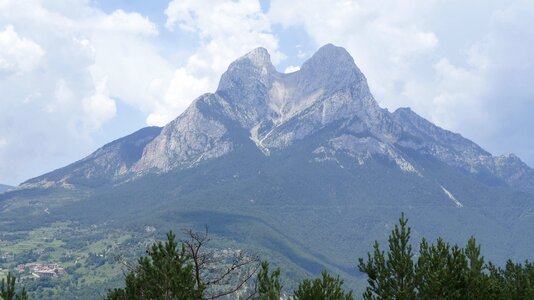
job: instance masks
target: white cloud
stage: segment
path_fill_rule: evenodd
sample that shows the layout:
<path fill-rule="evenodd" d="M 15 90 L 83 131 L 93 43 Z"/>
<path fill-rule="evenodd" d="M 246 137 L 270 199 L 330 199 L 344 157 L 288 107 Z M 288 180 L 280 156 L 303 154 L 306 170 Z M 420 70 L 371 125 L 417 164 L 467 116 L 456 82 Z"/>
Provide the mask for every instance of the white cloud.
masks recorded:
<path fill-rule="evenodd" d="M 488 126 L 487 135 L 483 142 L 499 152 L 514 152 L 534 166 L 534 141 L 532 134 L 534 127 L 534 121 L 532 117 L 534 110 L 534 90 L 532 90 L 534 69 L 534 29 L 531 25 L 531 21 L 534 17 L 534 3 L 530 1 L 515 1 L 504 8 L 497 10 L 491 18 L 490 29 L 486 36 L 476 44 L 477 49 L 476 53 L 482 58 L 478 61 L 481 66 L 481 74 L 487 82 L 479 99 L 485 107 L 485 111 L 491 116 L 492 126 Z"/>
<path fill-rule="evenodd" d="M 161 125 L 171 120 L 182 111 L 195 98 L 205 92 L 213 92 L 216 88 L 220 76 L 232 61 L 255 48 L 261 46 L 269 50 L 275 64 L 284 59 L 284 55 L 278 50 L 278 40 L 272 32 L 271 25 L 268 17 L 263 13 L 259 1 L 249 0 L 232 1 L 228 0 L 208 1 L 189 1 L 175 0 L 170 2 L 165 12 L 167 19 L 166 25 L 169 30 L 184 30 L 197 36 L 199 40 L 199 45 L 195 52 L 188 59 L 186 64 L 175 72 L 160 109 L 151 114 L 148 123 Z"/>
<path fill-rule="evenodd" d="M 82 100 L 83 108 L 89 119 L 93 128 L 98 129 L 104 123 L 108 121 L 114 117 L 116 113 L 116 105 L 114 100 L 109 97 L 109 92 L 107 86 L 107 79 L 103 78 L 96 83 L 95 88 L 94 94 Z"/>
<path fill-rule="evenodd" d="M 46 52 L 35 42 L 29 39 L 19 36 L 12 25 L 8 25 L 3 31 L 0 31 L 0 74 L 3 72 L 7 73 L 16 72 L 27 72 L 34 68 L 39 62 L 41 58 Z"/>
<path fill-rule="evenodd" d="M 115 11 L 109 15 L 104 15 L 99 18 L 96 22 L 97 28 L 101 30 L 109 31 L 113 31 L 123 33 L 135 34 L 148 35 L 157 35 L 158 33 L 156 26 L 148 18 L 143 16 L 136 12 L 127 13 L 120 9 Z"/>
<path fill-rule="evenodd" d="M 476 124 L 488 123 L 490 119 L 486 113 L 484 105 L 480 100 L 481 93 L 487 83 L 481 73 L 481 69 L 474 67 L 468 69 L 459 67 L 452 64 L 445 58 L 441 58 L 434 66 L 437 77 L 436 93 L 431 102 L 431 106 L 427 108 L 432 120 L 440 124 L 446 128 L 472 136 L 474 133 L 471 128 L 476 128 Z"/>
<path fill-rule="evenodd" d="M 77 160 L 95 149 L 94 137 L 102 127 L 117 115 L 117 100 L 146 113 L 155 109 L 163 98 L 173 73 L 173 68 L 161 55 L 151 39 L 158 35 L 157 26 L 139 13 L 116 10 L 108 14 L 91 6 L 91 2 L 58 0 L 45 2 L 31 0 L 27 1 L 0 1 L 0 89 L 3 95 L 0 101 L 0 132 L 6 133 L 3 137 L 8 143 L 0 149 L 0 180 L 13 184 Z M 150 82 L 159 80 L 162 84 L 155 90 Z"/>
<path fill-rule="evenodd" d="M 165 124 L 176 117 L 177 113 L 186 109 L 193 97 L 197 97 L 208 90 L 210 88 L 207 77 L 199 78 L 189 75 L 185 68 L 178 68 L 175 72 L 169 87 L 166 92 L 163 100 L 148 117 L 147 122 L 149 124 Z"/>
<path fill-rule="evenodd" d="M 531 165 L 534 165 L 534 141 L 531 137 L 534 126 L 531 114 L 534 109 L 534 94 L 531 77 L 534 72 L 534 30 L 529 22 L 534 16 L 534 4 L 526 1 L 514 1 L 503 7 L 496 8 L 487 17 L 487 26 L 485 31 L 475 40 L 465 44 L 460 59 L 456 58 L 454 64 L 450 59 L 440 58 L 434 65 L 435 84 L 430 86 L 434 89 L 431 104 L 423 110 L 431 119 L 444 126 L 474 139 L 489 150 L 497 154 L 514 152 Z"/>
<path fill-rule="evenodd" d="M 291 66 L 293 65 L 286 67 L 286 70 L 285 68 L 284 73 L 290 73 L 295 72 L 299 70 L 300 70 L 300 66 Z"/>

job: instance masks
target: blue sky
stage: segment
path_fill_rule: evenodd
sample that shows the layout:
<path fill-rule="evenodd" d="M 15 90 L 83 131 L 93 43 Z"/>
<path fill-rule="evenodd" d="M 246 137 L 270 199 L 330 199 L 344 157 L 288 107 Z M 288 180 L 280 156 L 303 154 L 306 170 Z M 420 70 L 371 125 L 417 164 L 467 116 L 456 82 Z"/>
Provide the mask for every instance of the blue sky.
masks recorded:
<path fill-rule="evenodd" d="M 279 71 L 296 70 L 321 44 L 330 43 L 345 47 L 367 77 L 372 91 L 380 105 L 390 110 L 408 106 L 432 122 L 470 138 L 494 154 L 515 153 L 532 166 L 534 162 L 534 35 L 534 1 L 382 0 L 329 1 L 183 0 L 166 1 L 86 0 L 0 0 L 0 183 L 15 184 L 80 159 L 105 143 L 148 125 L 163 125 L 179 115 L 197 95 L 215 90 L 219 77 L 231 61 L 258 46 L 267 47 Z"/>

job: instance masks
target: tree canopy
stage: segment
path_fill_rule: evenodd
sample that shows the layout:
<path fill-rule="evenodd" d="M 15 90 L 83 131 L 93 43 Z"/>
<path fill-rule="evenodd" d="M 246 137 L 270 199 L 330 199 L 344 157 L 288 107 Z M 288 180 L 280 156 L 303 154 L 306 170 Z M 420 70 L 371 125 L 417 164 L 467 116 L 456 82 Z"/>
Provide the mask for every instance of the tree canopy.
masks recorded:
<path fill-rule="evenodd" d="M 6 278 L 2 278 L 1 282 L 0 283 L 0 300 L 26 300 L 28 299 L 28 295 L 24 287 L 20 293 L 16 293 L 15 286 L 16 278 L 9 273 L 8 273 Z"/>
<path fill-rule="evenodd" d="M 378 242 L 374 242 L 373 253 L 368 253 L 366 261 L 360 257 L 358 266 L 359 270 L 367 275 L 368 284 L 363 295 L 364 299 L 499 299 L 534 299 L 534 269 L 532 263 L 516 264 L 509 261 L 504 269 L 497 267 L 491 263 L 485 264 L 480 245 L 477 245 L 475 238 L 471 237 L 464 248 L 457 245 L 451 245 L 439 237 L 435 244 L 430 244 L 424 239 L 420 242 L 417 260 L 415 259 L 412 247 L 410 243 L 410 229 L 407 225 L 408 221 L 402 213 L 398 223 L 389 235 L 387 251 L 381 250 Z"/>
<path fill-rule="evenodd" d="M 125 288 L 114 289 L 108 293 L 107 299 L 112 300 L 141 300 L 145 299 L 178 300 L 186 300 L 195 299 L 197 292 L 193 275 L 193 267 L 183 245 L 179 247 L 172 232 L 168 232 L 166 243 L 159 242 L 155 243 L 147 252 L 148 256 L 139 258 L 138 266 L 125 276 Z"/>

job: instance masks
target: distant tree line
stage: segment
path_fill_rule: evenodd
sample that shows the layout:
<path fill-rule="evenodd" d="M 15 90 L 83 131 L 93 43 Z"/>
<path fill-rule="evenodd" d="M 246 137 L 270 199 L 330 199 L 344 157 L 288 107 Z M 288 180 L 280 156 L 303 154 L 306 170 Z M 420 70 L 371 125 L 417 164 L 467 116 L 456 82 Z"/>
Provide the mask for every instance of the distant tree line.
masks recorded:
<path fill-rule="evenodd" d="M 269 263 L 237 251 L 225 256 L 207 250 L 206 245 L 209 241 L 207 228 L 203 234 L 187 230 L 189 239 L 178 244 L 175 234 L 168 232 L 166 242 L 156 242 L 125 276 L 124 288 L 111 289 L 105 297 L 110 300 L 142 300 L 146 299 L 201 300 L 216 299 L 235 295 L 238 299 L 277 300 L 283 298 L 299 300 L 353 300 L 353 292 L 344 290 L 342 279 L 323 270 L 320 278 L 303 280 L 289 296 L 284 295 L 280 279 L 280 267 L 271 271 Z M 509 260 L 503 269 L 485 261 L 474 238 L 470 238 L 464 248 L 439 239 L 432 245 L 424 239 L 420 242 L 418 254 L 416 258 L 410 239 L 411 230 L 407 225 L 407 220 L 403 213 L 389 236 L 387 249 L 382 251 L 378 242 L 374 242 L 373 251 L 364 258 L 359 258 L 358 270 L 367 275 L 367 286 L 363 294 L 363 299 L 396 299 L 400 300 L 425 299 L 534 299 L 534 265 L 527 261 L 521 265 Z M 27 294 L 24 290 L 17 296 L 14 292 L 14 278 L 8 275 L 6 287 L 2 279 L 0 300 L 27 299 Z"/>

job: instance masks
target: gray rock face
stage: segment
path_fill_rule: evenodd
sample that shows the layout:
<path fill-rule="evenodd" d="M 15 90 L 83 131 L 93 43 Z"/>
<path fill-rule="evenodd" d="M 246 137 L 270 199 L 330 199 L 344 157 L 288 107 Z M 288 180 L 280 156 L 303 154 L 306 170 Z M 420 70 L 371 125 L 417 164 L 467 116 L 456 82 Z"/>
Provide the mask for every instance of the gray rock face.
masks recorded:
<path fill-rule="evenodd" d="M 51 187 L 61 187 L 70 189 L 75 188 L 75 185 L 87 185 L 92 186 L 112 182 L 115 178 L 124 177 L 141 157 L 144 147 L 158 135 L 162 129 L 158 127 L 146 127 L 130 135 L 112 142 L 104 146 L 85 158 L 67 166 L 35 178 L 29 180 L 21 184 L 18 188 Z"/>
<path fill-rule="evenodd" d="M 413 149 L 422 154 L 428 154 L 451 166 L 459 168 L 467 172 L 475 175 L 480 174 L 488 174 L 502 180 L 509 185 L 530 192 L 534 191 L 534 171 L 516 156 L 512 154 L 505 156 L 493 156 L 489 153 L 473 142 L 464 138 L 460 135 L 440 128 L 436 126 L 419 116 L 408 108 L 402 108 L 397 110 L 391 115 L 396 122 L 402 127 L 402 138 L 398 139 L 395 144 L 400 147 Z"/>
<path fill-rule="evenodd" d="M 384 121 L 386 112 L 380 109 L 370 93 L 364 76 L 356 66 L 351 56 L 342 48 L 326 45 L 304 64 L 300 71 L 289 74 L 278 73 L 273 66 L 266 50 L 262 48 L 256 49 L 234 62 L 222 76 L 218 89 L 215 94 L 208 94 L 198 98 L 185 113 L 163 129 L 162 135 L 148 145 L 141 161 L 135 166 L 134 171 L 141 171 L 153 169 L 166 170 L 223 155 L 232 149 L 232 141 L 223 138 L 227 130 L 222 124 L 204 115 L 211 112 L 201 112 L 195 107 L 202 102 L 215 102 L 227 118 L 236 122 L 250 133 L 249 137 L 266 156 L 271 152 L 287 147 L 296 141 L 301 140 L 336 121 L 358 117 L 366 129 L 374 130 Z"/>
<path fill-rule="evenodd" d="M 222 77 L 216 93 L 204 95 L 197 99 L 186 112 L 164 128 L 160 136 L 152 141 L 146 148 L 140 161 L 132 170 L 137 172 L 151 170 L 167 171 L 178 167 L 189 167 L 206 160 L 224 155 L 234 149 L 234 141 L 228 137 L 228 128 L 219 120 L 211 118 L 213 111 L 200 111 L 197 106 L 201 103 L 211 103 L 210 107 L 218 109 L 217 113 L 237 123 L 249 133 L 248 137 L 266 155 L 285 148 L 316 133 L 326 127 L 335 124 L 347 132 L 322 143 L 313 153 L 317 161 L 335 158 L 336 153 L 343 152 L 355 158 L 356 163 L 361 164 L 377 155 L 393 161 L 402 171 L 418 173 L 416 161 L 403 153 L 406 148 L 433 157 L 446 164 L 473 174 L 483 173 L 496 177 L 513 186 L 525 187 L 534 185 L 533 171 L 515 156 L 495 157 L 474 143 L 459 135 L 435 126 L 406 107 L 392 113 L 380 108 L 370 92 L 365 77 L 355 64 L 353 59 L 345 49 L 329 44 L 319 49 L 302 67 L 299 71 L 287 74 L 277 72 L 271 62 L 268 52 L 262 48 L 255 49 L 232 63 Z"/>
<path fill-rule="evenodd" d="M 214 119 L 208 117 L 199 109 L 199 105 L 203 103 L 209 103 L 213 101 L 220 101 L 216 95 L 208 94 L 199 98 L 179 117 L 164 127 L 160 135 L 145 147 L 142 157 L 133 167 L 130 171 L 137 172 L 141 172 L 153 170 L 158 171 L 168 171 L 180 167 L 190 167 L 203 160 L 219 157 L 231 151 L 233 145 L 224 137 L 228 132 L 227 128 L 220 122 Z"/>
<path fill-rule="evenodd" d="M 405 153 L 412 152 L 432 157 L 452 167 L 461 169 L 468 174 L 490 176 L 512 186 L 529 191 L 534 191 L 534 171 L 513 155 L 495 157 L 474 143 L 456 134 L 438 127 L 419 116 L 408 108 L 401 108 L 392 113 L 379 107 L 369 90 L 366 79 L 345 49 L 329 44 L 322 47 L 296 72 L 285 74 L 276 71 L 270 60 L 270 56 L 266 49 L 258 48 L 233 62 L 222 76 L 216 92 L 203 95 L 196 99 L 186 111 L 166 126 L 155 136 L 147 137 L 138 149 L 142 153 L 130 161 L 124 163 L 117 147 L 105 147 L 68 169 L 80 176 L 92 177 L 105 175 L 117 178 L 142 175 L 148 172 L 166 172 L 176 169 L 194 167 L 202 162 L 221 157 L 235 150 L 237 145 L 245 141 L 252 141 L 265 156 L 282 150 L 298 142 L 312 137 L 323 129 L 335 127 L 336 136 L 317 141 L 320 146 L 310 153 L 311 162 L 330 160 L 337 161 L 336 156 L 342 153 L 354 158 L 354 163 L 361 165 L 376 157 L 386 158 L 403 171 L 421 175 L 417 159 Z M 61 177 L 46 176 L 31 180 L 27 184 L 70 184 L 71 173 Z M 247 136 L 235 136 L 236 125 Z"/>

